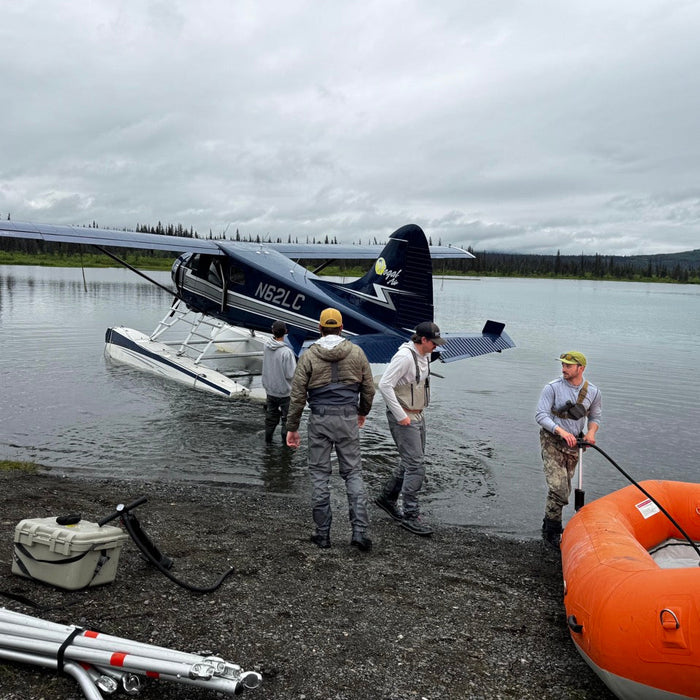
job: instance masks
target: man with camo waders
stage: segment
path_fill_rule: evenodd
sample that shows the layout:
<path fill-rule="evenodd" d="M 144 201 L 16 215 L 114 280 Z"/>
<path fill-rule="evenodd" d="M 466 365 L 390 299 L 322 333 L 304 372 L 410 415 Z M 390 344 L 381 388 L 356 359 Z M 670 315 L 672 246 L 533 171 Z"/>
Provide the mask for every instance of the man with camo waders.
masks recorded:
<path fill-rule="evenodd" d="M 602 410 L 601 393 L 597 387 L 583 377 L 587 363 L 586 358 L 581 352 L 573 351 L 562 354 L 558 359 L 561 363 L 562 376 L 546 385 L 542 391 L 536 408 L 536 420 L 540 427 L 541 452 L 548 491 L 542 528 L 542 535 L 545 542 L 554 548 L 559 549 L 562 531 L 562 509 L 568 503 L 571 490 L 571 483 L 578 461 L 578 435 L 588 443 L 595 444 L 595 436 L 599 427 Z"/>
<path fill-rule="evenodd" d="M 311 412 L 308 422 L 308 464 L 312 487 L 312 512 L 316 530 L 310 541 L 323 549 L 331 547 L 330 532 L 332 516 L 330 495 L 331 449 L 335 449 L 340 475 L 345 481 L 352 531 L 351 544 L 363 552 L 371 551 L 372 542 L 368 535 L 369 523 L 366 492 L 363 480 L 359 433 L 371 408 L 375 391 L 370 365 L 362 349 L 340 336 L 343 326 L 341 313 L 336 308 L 327 308 L 320 314 L 319 327 L 321 337 L 300 357 L 292 382 L 290 407 L 287 419 L 287 445 L 294 448 L 298 448 L 302 441 L 298 430 L 302 412 L 308 400 Z"/>
<path fill-rule="evenodd" d="M 425 454 L 426 432 L 424 409 L 428 406 L 430 398 L 429 374 L 430 355 L 446 341 L 440 337 L 440 329 L 433 322 L 424 322 L 417 325 L 411 339 L 401 345 L 385 370 L 379 382 L 379 390 L 385 401 L 389 428 L 399 453 L 399 462 L 392 476 L 386 483 L 380 496 L 374 502 L 406 529 L 416 535 L 430 536 L 434 530 L 420 519 L 418 498 L 425 476 Z M 402 495 L 403 511 L 397 505 L 398 496 Z"/>

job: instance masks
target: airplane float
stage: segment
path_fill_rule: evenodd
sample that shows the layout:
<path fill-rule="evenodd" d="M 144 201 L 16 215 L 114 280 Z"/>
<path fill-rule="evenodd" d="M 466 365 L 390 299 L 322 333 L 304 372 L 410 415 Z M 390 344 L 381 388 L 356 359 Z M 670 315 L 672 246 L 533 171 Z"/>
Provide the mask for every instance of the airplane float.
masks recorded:
<path fill-rule="evenodd" d="M 410 223 L 392 233 L 386 246 L 366 245 L 256 243 L 193 238 L 93 228 L 0 221 L 0 237 L 6 237 L 93 246 L 174 296 L 172 307 L 151 335 L 120 326 L 107 329 L 105 353 L 111 359 L 226 398 L 245 397 L 264 399 L 264 390 L 252 387 L 249 379 L 261 372 L 263 346 L 274 320 L 284 320 L 289 330 L 288 341 L 297 356 L 319 336 L 318 321 L 322 309 L 335 306 L 343 316 L 343 336 L 363 348 L 371 364 L 387 363 L 401 343 L 409 339 L 418 323 L 434 319 L 432 259 L 474 258 L 469 252 L 453 246 L 429 246 L 422 228 Z M 442 333 L 446 342 L 432 358 L 447 362 L 515 347 L 501 322 L 487 321 L 480 333 Z M 108 248 L 163 250 L 181 253 L 172 266 L 173 292 L 122 260 Z M 371 259 L 375 262 L 363 277 L 347 283 L 324 279 L 316 274 L 336 259 Z M 313 273 L 291 260 L 325 260 Z M 166 341 L 174 327 L 189 329 L 183 339 Z"/>

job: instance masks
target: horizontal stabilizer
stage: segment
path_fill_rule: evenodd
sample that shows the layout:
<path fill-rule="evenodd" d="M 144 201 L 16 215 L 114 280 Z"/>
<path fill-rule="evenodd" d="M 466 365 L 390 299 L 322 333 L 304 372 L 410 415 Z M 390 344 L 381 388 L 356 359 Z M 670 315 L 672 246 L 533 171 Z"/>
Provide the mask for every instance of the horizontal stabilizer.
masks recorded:
<path fill-rule="evenodd" d="M 379 364 L 384 364 L 389 362 L 402 343 L 406 342 L 407 338 L 404 338 L 397 335 L 391 335 L 378 333 L 376 334 L 365 334 L 349 338 L 350 341 L 362 348 L 370 363 Z"/>
<path fill-rule="evenodd" d="M 433 359 L 439 359 L 444 362 L 450 362 L 500 351 L 516 347 L 515 343 L 503 330 L 505 324 L 488 321 L 484 327 L 483 333 L 442 333 L 441 337 L 447 342 L 433 355 Z M 350 341 L 363 349 L 370 363 L 377 364 L 385 364 L 389 362 L 401 344 L 409 340 L 409 337 L 380 333 L 374 333 L 347 337 Z M 315 340 L 310 340 L 303 344 L 302 353 L 311 344 Z"/>
<path fill-rule="evenodd" d="M 375 333 L 373 334 L 365 334 L 347 337 L 346 339 L 358 346 L 362 348 L 369 362 L 375 364 L 384 364 L 389 363 L 391 359 L 401 344 L 408 339 L 397 335 L 382 333 Z M 317 339 L 310 339 L 305 342 L 300 350 L 299 355 L 303 354 Z"/>
<path fill-rule="evenodd" d="M 494 352 L 500 352 L 507 349 L 516 347 L 514 342 L 503 330 L 505 324 L 491 321 L 487 321 L 481 334 L 444 333 L 440 334 L 446 342 L 439 350 L 439 359 L 444 362 L 450 362 L 465 358 L 474 357 Z"/>

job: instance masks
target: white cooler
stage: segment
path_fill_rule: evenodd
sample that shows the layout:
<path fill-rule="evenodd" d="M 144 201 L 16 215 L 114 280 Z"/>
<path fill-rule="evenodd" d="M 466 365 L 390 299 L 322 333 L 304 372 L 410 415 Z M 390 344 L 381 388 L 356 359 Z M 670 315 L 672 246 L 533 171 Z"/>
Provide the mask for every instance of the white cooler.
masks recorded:
<path fill-rule="evenodd" d="M 22 520 L 15 528 L 12 573 L 51 584 L 61 588 L 73 590 L 112 582 L 115 578 L 121 549 L 128 536 L 120 528 L 113 526 L 100 527 L 95 523 L 81 520 L 76 524 L 58 525 L 54 517 Z"/>

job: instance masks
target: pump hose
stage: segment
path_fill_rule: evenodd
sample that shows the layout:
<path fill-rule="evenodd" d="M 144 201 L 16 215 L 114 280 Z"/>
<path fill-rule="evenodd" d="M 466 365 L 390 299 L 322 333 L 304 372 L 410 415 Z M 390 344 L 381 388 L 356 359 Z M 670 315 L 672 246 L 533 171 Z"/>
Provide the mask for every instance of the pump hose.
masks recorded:
<path fill-rule="evenodd" d="M 152 551 L 153 547 L 149 547 L 144 543 L 142 538 L 147 536 L 141 530 L 141 536 L 132 525 L 131 518 L 126 517 L 122 514 L 121 520 L 132 539 L 146 559 L 151 563 L 162 573 L 174 583 L 194 593 L 209 593 L 217 590 L 227 577 L 236 571 L 233 567 L 224 573 L 213 585 L 206 587 L 195 586 L 182 581 L 177 578 L 157 559 L 153 555 Z M 131 517 L 135 517 L 130 513 Z"/>
<path fill-rule="evenodd" d="M 604 457 L 629 481 L 657 506 L 660 510 L 670 521 L 684 537 L 700 557 L 700 548 L 689 536 L 664 507 L 630 475 L 626 473 L 624 469 L 617 464 L 606 452 L 596 445 L 579 438 L 578 441 L 579 447 L 591 447 L 596 450 Z"/>

